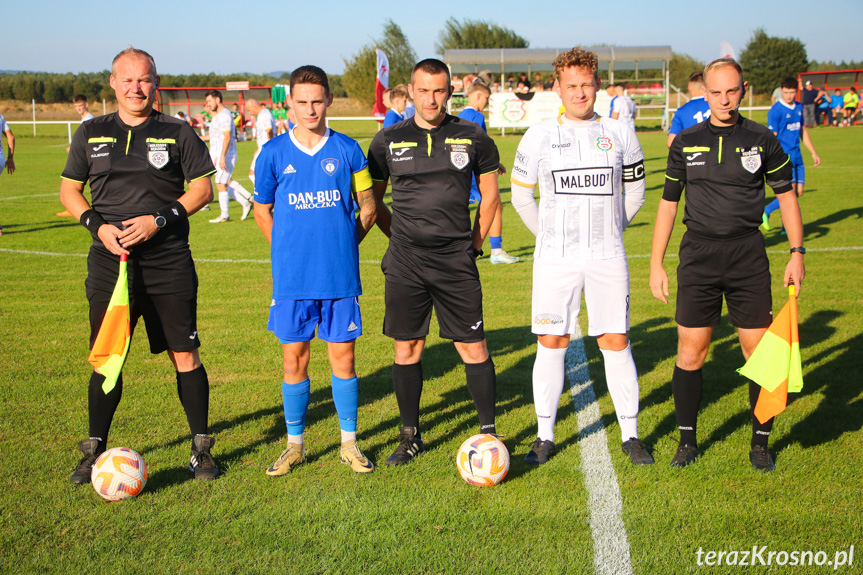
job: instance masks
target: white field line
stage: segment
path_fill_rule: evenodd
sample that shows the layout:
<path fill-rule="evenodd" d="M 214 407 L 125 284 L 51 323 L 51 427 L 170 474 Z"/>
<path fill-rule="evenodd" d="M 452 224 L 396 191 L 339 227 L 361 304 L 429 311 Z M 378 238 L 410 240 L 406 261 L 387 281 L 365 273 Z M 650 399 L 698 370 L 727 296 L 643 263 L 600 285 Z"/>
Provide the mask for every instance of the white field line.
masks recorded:
<path fill-rule="evenodd" d="M 56 192 L 39 194 L 32 194 L 23 196 L 19 196 L 0 198 L 0 201 L 6 201 L 24 199 L 30 199 L 36 197 L 40 197 L 55 196 L 59 199 L 59 191 Z"/>
<path fill-rule="evenodd" d="M 576 332 L 567 350 L 565 360 L 566 372 L 577 417 L 582 470 L 589 503 L 589 522 L 593 539 L 595 572 L 600 575 L 631 575 L 633 571 L 630 559 L 630 548 L 622 515 L 622 502 L 616 474 L 612 464 L 605 431 L 588 369 L 588 362 L 580 329 L 577 325 Z"/>
<path fill-rule="evenodd" d="M 270 259 L 240 259 L 218 258 L 201 258 L 195 257 L 193 261 L 203 263 L 253 264 L 270 264 Z M 87 253 L 59 253 L 29 250 L 21 250 L 0 248 L 0 252 L 19 254 L 36 255 L 55 257 L 86 257 Z M 854 251 L 859 251 L 863 250 L 863 246 L 849 246 L 845 247 L 815 248 L 807 248 L 807 253 Z M 365 265 L 380 265 L 380 260 L 362 260 L 358 263 Z M 627 258 L 649 258 L 651 254 L 629 254 Z M 768 254 L 788 254 L 786 249 L 780 250 L 767 250 Z M 523 256 L 520 261 L 532 261 L 532 256 Z M 667 254 L 666 258 L 678 258 L 677 254 Z M 489 263 L 488 260 L 479 260 L 479 264 Z"/>

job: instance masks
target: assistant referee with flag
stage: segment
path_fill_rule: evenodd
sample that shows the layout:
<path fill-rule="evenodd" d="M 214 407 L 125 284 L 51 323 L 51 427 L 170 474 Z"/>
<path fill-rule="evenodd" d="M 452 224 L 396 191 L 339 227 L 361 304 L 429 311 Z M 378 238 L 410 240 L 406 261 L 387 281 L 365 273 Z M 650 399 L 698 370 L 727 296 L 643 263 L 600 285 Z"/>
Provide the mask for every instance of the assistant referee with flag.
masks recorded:
<path fill-rule="evenodd" d="M 122 255 L 128 258 L 129 307 L 132 331 L 138 318 L 144 316 L 152 354 L 167 351 L 177 373 L 177 387 L 193 438 L 189 468 L 198 479 L 213 479 L 220 473 L 209 452 L 215 440 L 207 435 L 209 396 L 208 378 L 198 353 L 199 342 L 196 322 L 197 278 L 188 242 L 189 230 L 188 217 L 213 199 L 210 175 L 215 171 L 207 149 L 188 124 L 153 110 L 159 79 L 153 58 L 146 52 L 130 47 L 113 58 L 110 83 L 115 92 L 119 111 L 82 124 L 74 136 L 61 184 L 60 195 L 63 204 L 89 231 L 94 239 L 88 257 L 87 297 L 90 304 L 91 348 L 95 341 L 116 285 Z M 109 428 L 122 394 L 122 374 L 113 386 L 105 384 L 105 373 L 93 372 L 88 389 L 89 437 L 78 444 L 83 456 L 70 479 L 74 485 L 88 483 L 95 458 L 105 450 Z M 86 182 L 90 182 L 92 207 L 83 195 Z"/>
<path fill-rule="evenodd" d="M 744 357 L 748 359 L 772 322 L 772 304 L 769 263 L 759 227 L 764 204 L 765 180 L 777 196 L 792 252 L 783 277 L 785 286 L 792 282 L 799 290 L 805 275 L 802 220 L 796 194 L 792 192 L 790 160 L 773 133 L 763 126 L 739 116 L 738 107 L 745 93 L 741 66 L 732 58 L 721 58 L 710 63 L 704 70 L 705 94 L 711 113 L 709 120 L 680 132 L 670 147 L 664 189 L 655 224 L 650 265 L 650 286 L 654 297 L 667 304 L 668 278 L 662 264 L 684 188 L 687 194 L 683 222 L 687 229 L 679 249 L 677 308 L 675 319 L 678 324 L 678 356 L 671 381 L 681 442 L 670 465 L 684 468 L 697 458 L 696 424 L 702 392 L 702 367 L 708 351 L 714 326 L 720 321 L 723 295 L 727 304 L 730 322 L 736 327 Z M 753 414 L 750 462 L 756 470 L 771 471 L 775 467 L 767 448 L 773 418 L 761 423 Z M 761 387 L 750 381 L 749 398 L 754 411 Z"/>

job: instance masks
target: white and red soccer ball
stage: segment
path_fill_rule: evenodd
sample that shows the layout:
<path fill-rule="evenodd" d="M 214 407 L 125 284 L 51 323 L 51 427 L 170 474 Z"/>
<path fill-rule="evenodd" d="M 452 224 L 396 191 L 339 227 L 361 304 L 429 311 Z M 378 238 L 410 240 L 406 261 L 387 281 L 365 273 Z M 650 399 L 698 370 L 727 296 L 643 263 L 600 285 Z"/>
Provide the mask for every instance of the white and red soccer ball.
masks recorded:
<path fill-rule="evenodd" d="M 508 473 L 510 462 L 509 453 L 502 441 L 492 435 L 486 434 L 481 434 L 470 437 L 462 444 L 456 455 L 456 464 L 461 477 L 470 484 L 481 486 L 491 486 L 500 483 Z"/>
<path fill-rule="evenodd" d="M 147 466 L 140 454 L 131 449 L 124 447 L 115 447 L 105 451 L 97 458 L 92 468 L 91 477 L 91 483 L 98 494 L 106 500 L 115 501 L 131 498 L 140 494 L 143 490 L 148 478 Z"/>

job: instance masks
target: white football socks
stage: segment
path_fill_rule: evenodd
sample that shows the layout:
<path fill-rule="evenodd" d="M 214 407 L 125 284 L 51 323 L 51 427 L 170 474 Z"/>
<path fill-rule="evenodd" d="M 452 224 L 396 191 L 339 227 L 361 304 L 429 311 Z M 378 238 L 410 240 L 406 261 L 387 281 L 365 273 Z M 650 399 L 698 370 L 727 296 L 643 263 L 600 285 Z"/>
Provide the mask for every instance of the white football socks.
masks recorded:
<path fill-rule="evenodd" d="M 224 219 L 229 219 L 229 192 L 223 192 L 219 191 L 218 195 L 220 210 L 220 217 Z"/>
<path fill-rule="evenodd" d="M 554 427 L 559 401 L 562 393 L 564 382 L 564 360 L 568 348 L 556 349 L 547 348 L 538 343 L 533 373 L 533 389 L 535 409 L 538 422 L 538 437 L 542 440 L 554 441 Z"/>
<path fill-rule="evenodd" d="M 639 407 L 639 390 L 636 367 L 632 356 L 630 343 L 624 350 L 614 351 L 600 349 L 603 355 L 607 386 L 613 402 L 623 441 L 638 437 L 637 422 Z"/>

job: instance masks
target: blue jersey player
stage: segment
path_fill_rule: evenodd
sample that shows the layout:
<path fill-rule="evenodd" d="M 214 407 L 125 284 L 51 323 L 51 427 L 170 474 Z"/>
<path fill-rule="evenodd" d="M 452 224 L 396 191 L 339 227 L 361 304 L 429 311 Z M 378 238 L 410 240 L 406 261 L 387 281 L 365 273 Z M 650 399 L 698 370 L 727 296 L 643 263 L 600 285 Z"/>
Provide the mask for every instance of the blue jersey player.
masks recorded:
<path fill-rule="evenodd" d="M 375 221 L 375 203 L 365 157 L 357 142 L 326 127 L 326 112 L 333 100 L 325 72 L 316 66 L 303 66 L 291 73 L 289 104 L 296 115 L 296 125 L 291 131 L 268 142 L 263 146 L 256 165 L 255 220 L 271 246 L 273 293 L 268 325 L 283 346 L 284 362 L 283 402 L 288 434 L 288 446 L 266 472 L 270 476 L 282 476 L 306 461 L 303 436 L 310 397 L 308 370 L 310 358 L 310 340 L 316 335 L 328 343 L 328 354 L 332 372 L 332 393 L 341 426 L 340 459 L 358 473 L 372 472 L 375 467 L 362 453 L 356 443 L 358 388 L 354 357 L 355 339 L 363 333 L 358 298 L 361 293 L 358 244 Z M 354 216 L 354 194 L 359 208 L 359 217 Z"/>
<path fill-rule="evenodd" d="M 710 110 L 707 102 L 704 97 L 704 84 L 702 71 L 696 71 L 689 76 L 688 90 L 691 97 L 690 101 L 679 108 L 674 115 L 667 139 L 667 147 L 670 148 L 675 136 L 683 130 L 696 125 L 706 120 L 710 115 Z"/>
<path fill-rule="evenodd" d="M 466 107 L 457 116 L 479 125 L 487 133 L 483 110 L 487 104 L 491 93 L 490 89 L 484 81 L 478 78 L 466 87 L 465 91 L 468 101 Z M 489 231 L 489 239 L 491 250 L 490 260 L 492 264 L 510 264 L 519 262 L 519 257 L 509 255 L 502 247 L 502 222 L 503 212 L 502 203 L 499 203 Z M 470 203 L 479 203 L 481 197 L 477 186 L 476 177 L 473 177 L 470 195 Z M 505 174 L 506 168 L 501 164 L 497 170 L 499 175 Z"/>
<path fill-rule="evenodd" d="M 815 150 L 807 129 L 803 122 L 803 106 L 795 100 L 798 85 L 797 80 L 791 77 L 786 77 L 780 82 L 781 98 L 771 108 L 768 113 L 768 127 L 777 137 L 784 151 L 789 155 L 793 169 L 792 182 L 793 188 L 798 197 L 802 196 L 805 179 L 805 171 L 800 146 L 801 140 L 813 157 L 813 167 L 817 167 L 820 163 L 820 159 Z M 779 206 L 778 199 L 774 199 L 766 208 L 762 216 L 762 228 L 770 231 L 769 217 Z"/>

